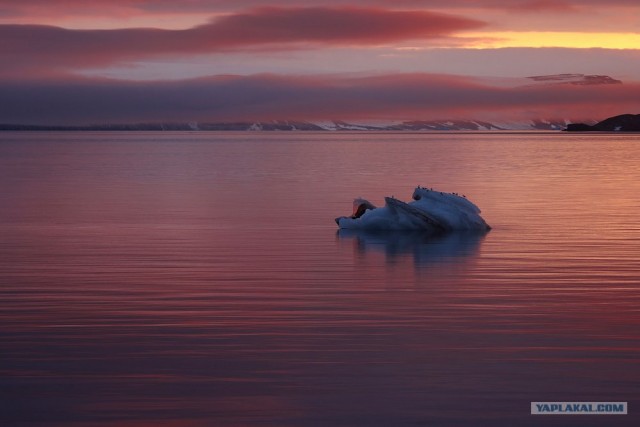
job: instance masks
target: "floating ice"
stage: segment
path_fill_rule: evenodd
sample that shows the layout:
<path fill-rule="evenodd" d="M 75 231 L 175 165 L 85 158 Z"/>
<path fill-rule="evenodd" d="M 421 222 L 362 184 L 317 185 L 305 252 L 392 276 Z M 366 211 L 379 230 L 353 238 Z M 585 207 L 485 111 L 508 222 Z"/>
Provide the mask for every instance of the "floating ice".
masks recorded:
<path fill-rule="evenodd" d="M 335 221 L 341 229 L 369 230 L 424 230 L 436 233 L 441 233 L 453 231 L 487 231 L 491 228 L 480 215 L 480 209 L 465 197 L 452 193 L 447 193 L 421 187 L 417 187 L 413 194 L 413 201 L 408 203 L 403 202 L 392 197 L 385 197 L 385 206 L 377 208 L 367 200 L 359 198 L 354 200 L 354 213 L 350 216 L 337 217 Z"/>

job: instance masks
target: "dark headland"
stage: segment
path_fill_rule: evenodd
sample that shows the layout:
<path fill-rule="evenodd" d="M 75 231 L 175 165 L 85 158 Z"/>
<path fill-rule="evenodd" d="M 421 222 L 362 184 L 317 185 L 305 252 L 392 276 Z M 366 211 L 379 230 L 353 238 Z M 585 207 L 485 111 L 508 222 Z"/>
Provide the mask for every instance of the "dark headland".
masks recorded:
<path fill-rule="evenodd" d="M 609 132 L 640 132 L 640 114 L 624 114 L 608 118 L 593 125 L 590 125 L 582 123 L 578 123 L 568 124 L 565 130 L 569 132 L 590 132 L 594 131 Z"/>

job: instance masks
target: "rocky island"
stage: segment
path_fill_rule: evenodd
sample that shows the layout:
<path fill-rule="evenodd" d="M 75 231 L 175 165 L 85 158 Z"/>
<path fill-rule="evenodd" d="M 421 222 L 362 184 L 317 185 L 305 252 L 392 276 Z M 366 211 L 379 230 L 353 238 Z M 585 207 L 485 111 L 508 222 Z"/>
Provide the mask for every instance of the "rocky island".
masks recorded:
<path fill-rule="evenodd" d="M 569 132 L 590 132 L 594 131 L 609 132 L 640 132 L 640 114 L 624 114 L 608 118 L 593 125 L 590 125 L 582 123 L 576 123 L 568 124 L 565 130 Z"/>

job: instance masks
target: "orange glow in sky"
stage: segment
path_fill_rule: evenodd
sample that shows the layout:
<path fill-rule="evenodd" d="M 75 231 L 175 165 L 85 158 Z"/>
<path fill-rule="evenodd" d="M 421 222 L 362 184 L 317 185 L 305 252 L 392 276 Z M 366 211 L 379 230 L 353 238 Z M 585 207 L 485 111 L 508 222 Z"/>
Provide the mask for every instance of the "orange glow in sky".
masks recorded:
<path fill-rule="evenodd" d="M 464 36 L 474 39 L 468 44 L 462 44 L 466 47 L 486 49 L 493 48 L 526 47 L 534 48 L 551 47 L 578 48 L 634 49 L 640 47 L 640 33 L 584 32 L 568 32 L 548 31 L 544 32 L 528 31 L 507 31 L 503 32 L 483 32 L 465 33 Z"/>

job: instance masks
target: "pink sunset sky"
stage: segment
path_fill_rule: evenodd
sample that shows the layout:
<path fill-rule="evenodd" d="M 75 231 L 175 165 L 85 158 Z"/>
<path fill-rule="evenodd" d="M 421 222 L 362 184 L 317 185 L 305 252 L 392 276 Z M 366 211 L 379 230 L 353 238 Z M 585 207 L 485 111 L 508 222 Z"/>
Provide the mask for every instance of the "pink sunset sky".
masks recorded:
<path fill-rule="evenodd" d="M 119 123 L 164 121 L 349 120 L 522 119 L 533 118 L 603 119 L 610 115 L 640 112 L 640 4 L 635 0 L 499 1 L 437 0 L 319 0 L 315 1 L 197 0 L 186 1 L 152 0 L 32 0 L 16 1 L 0 0 L 0 124 L 62 124 Z M 607 76 L 611 79 L 573 77 L 570 81 L 527 78 L 568 73 Z"/>

